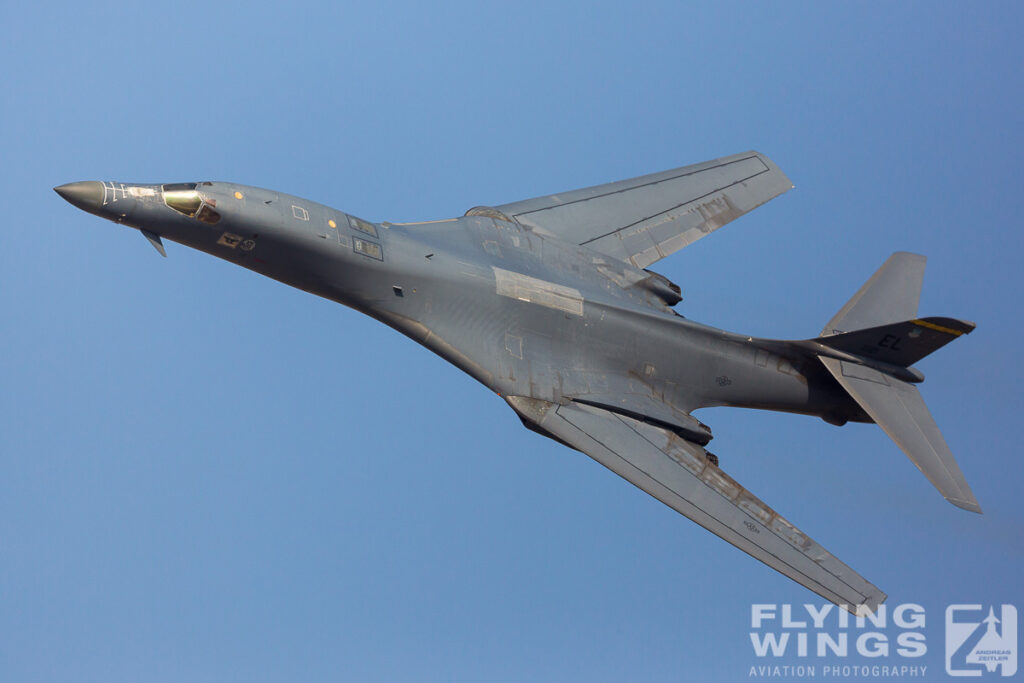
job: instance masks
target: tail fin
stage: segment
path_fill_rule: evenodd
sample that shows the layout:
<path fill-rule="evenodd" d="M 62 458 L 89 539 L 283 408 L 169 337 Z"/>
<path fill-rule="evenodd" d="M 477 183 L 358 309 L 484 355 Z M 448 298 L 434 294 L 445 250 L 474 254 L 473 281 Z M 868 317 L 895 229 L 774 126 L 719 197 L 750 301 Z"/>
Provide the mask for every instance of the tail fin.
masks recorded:
<path fill-rule="evenodd" d="M 828 323 L 822 331 L 822 337 L 844 332 L 869 328 L 916 318 L 927 257 L 906 252 L 896 252 L 890 257 Z"/>
<path fill-rule="evenodd" d="M 916 318 L 923 277 L 925 257 L 899 251 L 893 254 L 828 324 L 816 342 L 841 352 L 842 359 L 819 354 L 820 361 L 854 400 L 895 442 L 949 502 L 964 509 L 980 513 L 981 509 L 919 392 L 913 385 L 896 377 L 895 368 L 905 368 L 958 337 L 973 330 L 975 324 L 950 318 Z M 894 372 L 884 372 L 887 365 Z"/>
<path fill-rule="evenodd" d="M 974 323 L 950 318 L 938 317 L 927 317 L 821 337 L 814 341 L 843 352 L 872 359 L 900 367 L 908 367 L 962 335 L 971 332 L 975 327 Z"/>

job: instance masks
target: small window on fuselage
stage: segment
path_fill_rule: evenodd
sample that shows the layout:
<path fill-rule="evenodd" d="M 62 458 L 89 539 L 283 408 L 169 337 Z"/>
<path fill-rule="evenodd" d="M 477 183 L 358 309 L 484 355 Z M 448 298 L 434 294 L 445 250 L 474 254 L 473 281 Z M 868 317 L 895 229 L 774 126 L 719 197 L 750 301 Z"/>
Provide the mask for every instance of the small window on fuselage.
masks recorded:
<path fill-rule="evenodd" d="M 354 251 L 378 260 L 383 260 L 381 247 L 378 244 L 359 239 L 355 239 L 353 242 Z"/>
<path fill-rule="evenodd" d="M 363 232 L 376 238 L 379 236 L 374 225 L 364 220 L 353 216 L 349 216 L 348 219 L 350 226 L 354 229 Z"/>

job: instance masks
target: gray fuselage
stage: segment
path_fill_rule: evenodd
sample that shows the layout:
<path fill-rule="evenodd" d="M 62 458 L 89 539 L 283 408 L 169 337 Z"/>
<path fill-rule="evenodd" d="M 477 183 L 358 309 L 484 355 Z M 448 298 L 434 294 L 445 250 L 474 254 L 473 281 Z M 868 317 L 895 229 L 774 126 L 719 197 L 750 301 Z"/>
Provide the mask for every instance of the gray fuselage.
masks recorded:
<path fill-rule="evenodd" d="M 82 208 L 109 219 L 181 243 L 370 315 L 426 346 L 502 396 L 527 396 L 557 403 L 570 399 L 612 407 L 629 414 L 651 417 L 650 406 L 667 404 L 669 411 L 652 419 L 695 434 L 708 429 L 689 416 L 690 411 L 709 406 L 737 406 L 817 415 L 836 423 L 867 418 L 818 362 L 810 362 L 783 342 L 746 337 L 692 322 L 677 315 L 652 283 L 665 282 L 661 277 L 581 246 L 569 244 L 485 210 L 458 219 L 412 224 L 371 224 L 327 206 L 260 188 L 219 182 L 196 184 L 203 208 L 191 216 L 170 206 L 174 186 L 103 183 L 103 199 Z"/>

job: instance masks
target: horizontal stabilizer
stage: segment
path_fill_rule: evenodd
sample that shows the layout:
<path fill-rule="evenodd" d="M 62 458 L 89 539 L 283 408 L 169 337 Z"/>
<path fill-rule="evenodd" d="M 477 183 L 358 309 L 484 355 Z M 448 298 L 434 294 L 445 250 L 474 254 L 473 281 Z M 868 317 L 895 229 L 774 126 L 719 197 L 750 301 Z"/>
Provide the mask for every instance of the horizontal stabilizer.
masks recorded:
<path fill-rule="evenodd" d="M 981 508 L 969 487 L 954 457 L 916 387 L 866 366 L 823 356 L 819 358 L 829 371 L 859 405 L 890 437 L 949 502 L 966 510 L 981 513 Z"/>
<path fill-rule="evenodd" d="M 837 350 L 902 367 L 908 367 L 962 335 L 969 333 L 975 328 L 974 323 L 950 318 L 938 317 L 928 317 L 822 337 L 814 341 Z"/>
<path fill-rule="evenodd" d="M 573 403 L 562 405 L 531 398 L 513 396 L 506 399 L 525 422 L 535 425 L 535 430 L 583 452 L 639 488 L 738 548 L 830 601 L 858 614 L 873 612 L 887 596 L 723 472 L 703 448 L 678 436 L 670 430 L 592 406 Z"/>
<path fill-rule="evenodd" d="M 906 252 L 895 252 L 888 259 L 828 323 L 820 335 L 827 336 L 916 318 L 926 262 L 926 257 Z"/>

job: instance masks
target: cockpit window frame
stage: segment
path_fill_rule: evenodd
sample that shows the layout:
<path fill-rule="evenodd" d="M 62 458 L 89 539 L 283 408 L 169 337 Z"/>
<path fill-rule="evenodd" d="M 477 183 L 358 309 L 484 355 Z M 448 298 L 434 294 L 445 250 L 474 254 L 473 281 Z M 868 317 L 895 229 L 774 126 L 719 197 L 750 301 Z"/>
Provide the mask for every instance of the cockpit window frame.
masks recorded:
<path fill-rule="evenodd" d="M 221 219 L 221 215 L 212 208 L 210 204 L 204 202 L 194 217 L 201 222 L 211 225 L 218 223 Z"/>
<path fill-rule="evenodd" d="M 383 252 L 380 244 L 366 240 L 355 238 L 353 241 L 353 249 L 355 252 L 376 260 L 383 261 Z"/>
<path fill-rule="evenodd" d="M 165 205 L 177 212 L 190 218 L 194 218 L 203 206 L 203 201 L 196 189 L 197 183 L 176 183 L 162 186 L 162 198 Z"/>
<path fill-rule="evenodd" d="M 351 228 L 364 233 L 373 237 L 379 239 L 378 233 L 376 227 L 371 223 L 360 218 L 348 214 L 348 221 Z"/>
<path fill-rule="evenodd" d="M 164 204 L 173 210 L 187 217 L 196 219 L 206 224 L 213 225 L 220 221 L 221 215 L 211 207 L 216 207 L 216 201 L 212 199 L 205 199 L 198 191 L 199 183 L 174 183 L 161 186 L 161 193 Z M 204 185 L 213 183 L 202 183 Z"/>

